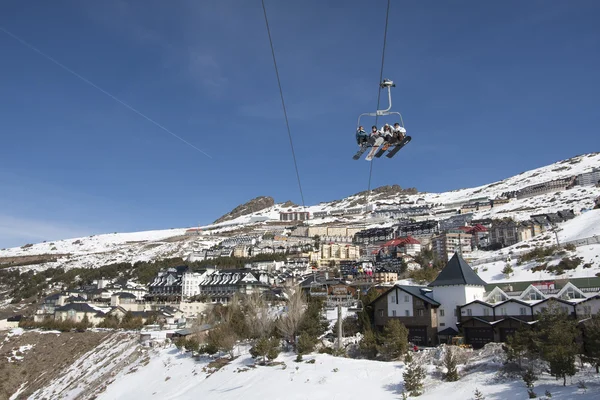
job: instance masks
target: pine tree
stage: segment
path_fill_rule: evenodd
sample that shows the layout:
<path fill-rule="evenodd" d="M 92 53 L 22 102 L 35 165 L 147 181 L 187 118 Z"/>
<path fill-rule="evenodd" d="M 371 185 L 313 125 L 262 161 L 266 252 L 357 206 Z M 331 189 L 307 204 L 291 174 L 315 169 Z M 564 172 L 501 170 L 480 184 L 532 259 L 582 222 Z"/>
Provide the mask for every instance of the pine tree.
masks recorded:
<path fill-rule="evenodd" d="M 526 371 L 522 376 L 523 381 L 525 382 L 526 386 L 528 389 L 532 389 L 534 387 L 534 383 L 538 378 L 535 374 L 535 373 L 532 367 L 529 367 Z"/>
<path fill-rule="evenodd" d="M 253 358 L 262 357 L 262 364 L 265 364 L 266 362 L 267 353 L 269 352 L 269 340 L 265 337 L 256 340 L 253 347 L 249 351 Z"/>
<path fill-rule="evenodd" d="M 359 344 L 359 349 L 362 356 L 368 359 L 375 359 L 377 355 L 378 351 L 377 338 L 376 334 L 371 330 L 367 330 L 364 335 Z"/>
<path fill-rule="evenodd" d="M 481 391 L 480 392 L 478 388 L 477 387 L 474 393 L 474 400 L 485 400 L 485 397 Z"/>
<path fill-rule="evenodd" d="M 543 359 L 549 363 L 550 369 L 550 373 L 557 378 L 563 378 L 563 386 L 566 386 L 566 377 L 574 375 L 577 371 L 575 366 L 576 356 L 579 353 L 580 347 L 577 341 L 579 334 L 575 320 L 570 319 L 562 310 L 559 305 L 549 301 L 549 307 L 544 310 L 540 315 L 538 323 L 538 332 L 541 342 L 541 354 Z"/>
<path fill-rule="evenodd" d="M 269 348 L 267 354 L 267 358 L 271 361 L 272 361 L 277 358 L 281 350 L 281 346 L 280 339 L 276 338 L 277 337 L 272 337 L 269 341 Z"/>
<path fill-rule="evenodd" d="M 392 319 L 388 321 L 384 327 L 383 334 L 381 338 L 382 344 L 379 349 L 383 356 L 387 359 L 396 359 L 406 352 L 408 347 L 408 329 L 396 319 Z"/>
<path fill-rule="evenodd" d="M 540 352 L 540 344 L 537 332 L 534 332 L 529 326 L 523 326 L 517 330 L 514 334 L 508 337 L 507 344 L 508 349 L 507 354 L 508 359 L 512 361 L 516 360 L 521 368 L 522 366 L 522 360 L 525 356 L 531 360 L 539 358 Z"/>
<path fill-rule="evenodd" d="M 584 352 L 587 359 L 596 369 L 596 373 L 600 373 L 600 315 L 594 315 L 591 319 L 585 322 L 584 327 Z"/>
<path fill-rule="evenodd" d="M 403 374 L 404 384 L 404 389 L 408 391 L 411 396 L 420 396 L 423 392 L 423 382 L 426 376 L 425 369 L 411 357 L 409 355 L 405 361 L 405 362 L 409 362 L 405 371 Z"/>
<path fill-rule="evenodd" d="M 298 356 L 299 355 L 307 354 L 312 352 L 316 343 L 315 338 L 304 332 L 299 336 L 296 348 Z"/>
<path fill-rule="evenodd" d="M 447 370 L 446 374 L 444 376 L 445 381 L 456 381 L 460 379 L 458 374 L 456 358 L 452 351 L 451 347 L 446 347 L 446 353 L 444 359 L 444 365 Z"/>
<path fill-rule="evenodd" d="M 365 296 L 361 298 L 363 305 L 363 310 L 358 313 L 359 332 L 363 333 L 372 329 L 371 324 L 373 312 L 372 302 L 379 297 L 379 293 L 374 287 L 370 288 Z"/>

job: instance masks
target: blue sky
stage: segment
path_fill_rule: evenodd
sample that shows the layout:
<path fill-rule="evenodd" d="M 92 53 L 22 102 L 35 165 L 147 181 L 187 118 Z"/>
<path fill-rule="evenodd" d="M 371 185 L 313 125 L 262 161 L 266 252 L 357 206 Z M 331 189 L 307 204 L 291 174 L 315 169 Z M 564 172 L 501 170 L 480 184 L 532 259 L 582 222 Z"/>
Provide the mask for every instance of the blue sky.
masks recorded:
<path fill-rule="evenodd" d="M 259 195 L 273 196 L 275 200 L 301 202 L 278 93 L 260 0 L 162 1 L 109 0 L 97 2 L 39 1 L 0 3 L 0 26 L 136 109 L 211 156 L 205 156 L 0 30 L 0 131 L 0 248 L 31 242 L 107 232 L 158 229 L 208 223 L 239 204 Z M 393 1 L 392 5 L 384 76 L 395 80 L 394 109 L 401 111 L 412 142 L 393 159 L 383 158 L 375 161 L 372 187 L 391 184 L 437 192 L 484 184 L 582 153 L 600 151 L 598 99 L 600 84 L 600 4 L 596 1 Z M 359 113 L 375 111 L 386 1 L 266 1 L 306 205 L 343 197 L 367 189 L 369 165 L 365 160 L 353 161 L 355 123 Z"/>

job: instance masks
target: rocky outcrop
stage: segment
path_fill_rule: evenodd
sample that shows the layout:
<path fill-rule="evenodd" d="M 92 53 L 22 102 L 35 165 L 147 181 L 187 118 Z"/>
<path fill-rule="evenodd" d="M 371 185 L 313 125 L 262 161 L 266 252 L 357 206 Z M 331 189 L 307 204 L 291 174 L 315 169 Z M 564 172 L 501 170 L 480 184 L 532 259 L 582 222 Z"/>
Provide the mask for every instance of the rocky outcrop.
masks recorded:
<path fill-rule="evenodd" d="M 407 188 L 403 189 L 398 185 L 387 185 L 372 189 L 371 195 L 381 195 L 384 197 L 391 197 L 397 195 L 412 195 L 420 193 L 416 188 Z M 354 196 L 363 196 L 367 194 L 367 190 L 362 192 L 358 193 Z"/>
<path fill-rule="evenodd" d="M 271 197 L 264 196 L 260 196 L 251 200 L 244 204 L 238 206 L 228 213 L 215 220 L 214 223 L 219 223 L 231 220 L 239 217 L 257 212 L 274 205 L 274 199 Z"/>

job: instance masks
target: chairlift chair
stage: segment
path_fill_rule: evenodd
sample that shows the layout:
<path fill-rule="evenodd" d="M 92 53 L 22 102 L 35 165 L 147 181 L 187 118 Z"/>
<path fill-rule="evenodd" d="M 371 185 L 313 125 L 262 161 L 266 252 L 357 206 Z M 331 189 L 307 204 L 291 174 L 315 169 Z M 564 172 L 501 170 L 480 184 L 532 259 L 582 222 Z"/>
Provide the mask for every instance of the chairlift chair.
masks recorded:
<path fill-rule="evenodd" d="M 396 111 L 390 111 L 392 107 L 392 103 L 391 88 L 397 86 L 391 80 L 385 79 L 379 86 L 384 89 L 387 88 L 388 94 L 388 108 L 382 110 L 378 110 L 373 113 L 363 113 L 359 115 L 357 125 L 357 129 L 361 124 L 361 119 L 364 117 L 374 117 L 394 115 L 398 115 L 401 125 L 404 129 L 404 125 L 401 113 Z"/>
<path fill-rule="evenodd" d="M 327 284 L 323 284 L 315 282 L 312 282 L 310 286 L 309 292 L 311 297 L 321 297 L 328 296 L 328 288 Z"/>
<path fill-rule="evenodd" d="M 373 113 L 363 113 L 359 115 L 357 123 L 357 129 L 362 125 L 360 120 L 364 117 L 375 117 L 397 115 L 399 119 L 399 123 L 402 128 L 404 128 L 403 118 L 400 112 L 396 111 L 391 111 L 392 107 L 392 103 L 391 88 L 396 86 L 390 79 L 384 79 L 380 86 L 383 89 L 387 89 L 388 93 L 388 108 L 381 110 L 377 110 Z M 410 136 L 406 136 L 404 140 L 400 143 L 392 144 L 396 149 L 388 154 L 388 157 L 392 157 L 397 151 L 410 141 Z M 365 149 L 373 146 L 370 144 L 365 146 L 361 146 L 361 150 L 355 154 L 354 159 L 358 159 L 363 153 Z M 383 147 L 386 149 L 391 145 L 387 144 Z M 382 152 L 377 157 L 381 156 Z M 375 146 L 379 148 L 379 145 Z"/>
<path fill-rule="evenodd" d="M 364 309 L 362 300 L 356 300 L 353 305 L 354 306 L 349 307 L 349 311 L 358 312 L 362 312 L 363 310 Z"/>

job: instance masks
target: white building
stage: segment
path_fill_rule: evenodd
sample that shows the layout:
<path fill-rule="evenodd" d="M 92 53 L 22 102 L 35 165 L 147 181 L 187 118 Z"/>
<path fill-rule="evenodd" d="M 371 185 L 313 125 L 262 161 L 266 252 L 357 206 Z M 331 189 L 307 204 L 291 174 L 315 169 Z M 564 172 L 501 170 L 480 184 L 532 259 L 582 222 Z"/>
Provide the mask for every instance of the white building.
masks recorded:
<path fill-rule="evenodd" d="M 193 272 L 189 271 L 185 272 L 182 276 L 182 298 L 189 298 L 200 294 L 200 284 L 204 279 L 215 271 L 214 268 L 208 268 L 203 271 Z"/>
<path fill-rule="evenodd" d="M 458 307 L 476 300 L 482 300 L 485 292 L 485 287 L 486 283 L 476 274 L 462 257 L 456 252 L 435 280 L 427 286 L 432 289 L 432 298 L 441 304 L 438 313 L 438 335 L 445 336 L 456 335 L 458 332 L 457 324 L 458 320 Z"/>

